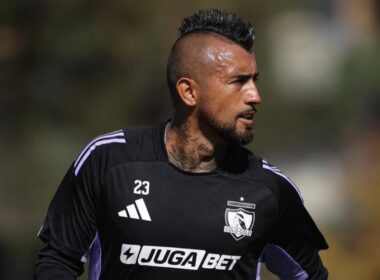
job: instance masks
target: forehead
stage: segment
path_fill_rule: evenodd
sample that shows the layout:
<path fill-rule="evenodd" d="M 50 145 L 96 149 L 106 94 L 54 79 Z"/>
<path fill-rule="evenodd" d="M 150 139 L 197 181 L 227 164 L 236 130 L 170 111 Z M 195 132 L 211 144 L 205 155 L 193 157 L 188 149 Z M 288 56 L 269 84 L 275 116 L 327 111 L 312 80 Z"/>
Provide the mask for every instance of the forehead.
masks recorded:
<path fill-rule="evenodd" d="M 206 59 L 209 63 L 211 67 L 212 72 L 221 72 L 234 74 L 236 72 L 242 72 L 248 74 L 254 74 L 257 70 L 255 55 L 247 51 L 239 45 L 230 41 L 220 39 L 216 38 L 212 38 L 204 51 L 204 55 Z"/>

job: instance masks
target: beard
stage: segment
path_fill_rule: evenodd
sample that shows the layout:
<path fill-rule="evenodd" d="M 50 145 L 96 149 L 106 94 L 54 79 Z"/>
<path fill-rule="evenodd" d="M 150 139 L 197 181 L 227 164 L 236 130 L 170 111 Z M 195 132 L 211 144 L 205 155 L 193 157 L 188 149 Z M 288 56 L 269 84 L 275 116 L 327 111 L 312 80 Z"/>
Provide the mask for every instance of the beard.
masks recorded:
<path fill-rule="evenodd" d="M 199 116 L 200 120 L 208 126 L 211 130 L 222 138 L 227 142 L 233 144 L 241 145 L 245 145 L 249 143 L 253 140 L 254 136 L 253 131 L 247 130 L 243 132 L 238 132 L 235 128 L 234 123 L 222 123 L 215 118 L 208 110 L 204 108 L 200 108 L 199 112 Z"/>

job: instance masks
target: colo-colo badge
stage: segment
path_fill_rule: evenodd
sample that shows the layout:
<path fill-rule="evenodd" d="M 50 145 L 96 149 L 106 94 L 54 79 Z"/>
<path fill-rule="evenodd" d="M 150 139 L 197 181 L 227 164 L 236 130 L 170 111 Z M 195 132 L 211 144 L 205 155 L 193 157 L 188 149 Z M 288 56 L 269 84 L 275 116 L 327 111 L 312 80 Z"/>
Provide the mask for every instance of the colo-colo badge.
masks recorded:
<path fill-rule="evenodd" d="M 225 221 L 226 225 L 224 227 L 224 232 L 231 234 L 236 241 L 238 241 L 246 236 L 252 236 L 252 228 L 254 224 L 255 218 L 255 212 L 246 209 L 255 209 L 256 205 L 251 203 L 238 202 L 234 201 L 227 201 L 227 205 L 235 208 L 226 208 L 225 215 Z"/>

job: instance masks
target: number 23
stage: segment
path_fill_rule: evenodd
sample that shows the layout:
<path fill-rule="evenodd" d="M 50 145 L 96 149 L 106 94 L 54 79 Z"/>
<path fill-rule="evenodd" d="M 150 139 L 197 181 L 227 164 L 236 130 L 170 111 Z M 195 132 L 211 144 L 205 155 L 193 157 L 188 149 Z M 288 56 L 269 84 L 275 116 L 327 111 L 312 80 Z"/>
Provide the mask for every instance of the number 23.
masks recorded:
<path fill-rule="evenodd" d="M 136 194 L 143 195 L 147 195 L 149 194 L 150 186 L 150 182 L 148 181 L 135 180 L 134 183 L 135 183 L 134 192 Z"/>

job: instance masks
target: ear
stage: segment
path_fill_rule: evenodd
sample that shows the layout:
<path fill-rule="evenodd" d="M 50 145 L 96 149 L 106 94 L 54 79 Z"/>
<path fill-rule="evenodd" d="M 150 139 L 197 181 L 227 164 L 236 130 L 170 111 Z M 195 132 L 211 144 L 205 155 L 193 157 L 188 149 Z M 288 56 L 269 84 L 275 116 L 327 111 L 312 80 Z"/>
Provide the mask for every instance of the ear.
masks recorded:
<path fill-rule="evenodd" d="M 176 85 L 177 91 L 182 102 L 188 106 L 193 107 L 197 104 L 197 83 L 192 79 L 183 77 L 179 79 L 178 80 Z"/>

